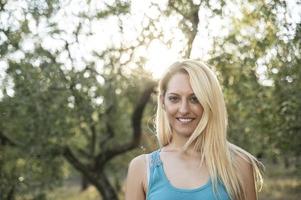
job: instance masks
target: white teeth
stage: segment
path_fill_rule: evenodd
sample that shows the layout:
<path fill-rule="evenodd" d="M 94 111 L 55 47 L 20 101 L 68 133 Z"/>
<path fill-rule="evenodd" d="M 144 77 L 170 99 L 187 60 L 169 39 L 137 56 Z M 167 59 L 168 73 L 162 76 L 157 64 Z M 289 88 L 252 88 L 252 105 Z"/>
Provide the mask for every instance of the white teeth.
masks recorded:
<path fill-rule="evenodd" d="M 190 118 L 178 118 L 179 121 L 186 123 L 192 121 L 192 119 Z"/>

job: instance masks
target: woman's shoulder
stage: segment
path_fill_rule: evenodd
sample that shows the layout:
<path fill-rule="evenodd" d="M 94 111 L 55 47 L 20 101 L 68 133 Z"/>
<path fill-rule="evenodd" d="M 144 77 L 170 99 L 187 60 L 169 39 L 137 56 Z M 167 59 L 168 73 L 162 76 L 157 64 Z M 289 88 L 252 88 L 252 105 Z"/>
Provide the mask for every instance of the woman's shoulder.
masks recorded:
<path fill-rule="evenodd" d="M 253 178 L 255 168 L 259 169 L 259 170 L 263 168 L 263 166 L 261 162 L 257 160 L 257 158 L 250 153 L 238 146 L 230 143 L 230 150 L 233 163 L 236 168 L 243 179 L 247 180 L 248 179 L 254 179 L 254 176 Z"/>
<path fill-rule="evenodd" d="M 238 163 L 243 165 L 252 164 L 253 161 L 258 162 L 257 158 L 250 153 L 244 149 L 234 144 L 230 143 L 229 142 L 230 151 L 232 159 Z"/>
<path fill-rule="evenodd" d="M 138 156 L 137 156 L 130 161 L 128 169 L 127 182 L 127 187 L 128 192 L 131 191 L 135 193 L 145 193 L 146 185 L 146 173 L 147 175 L 146 168 L 146 155 L 148 154 L 142 154 Z"/>
<path fill-rule="evenodd" d="M 260 169 L 264 167 L 263 166 L 262 163 L 257 160 L 254 156 L 245 150 L 235 145 L 231 144 L 230 149 L 230 150 L 232 154 L 232 159 L 234 162 L 233 161 L 235 169 L 236 168 L 244 188 L 245 188 L 245 192 L 247 199 L 257 199 L 256 184 L 257 181 L 262 181 Z"/>
<path fill-rule="evenodd" d="M 252 173 L 253 169 L 252 168 L 252 164 L 250 158 L 243 154 L 239 154 L 239 153 L 234 156 L 235 162 L 237 164 L 237 168 L 243 173 L 241 174 L 248 174 Z"/>
<path fill-rule="evenodd" d="M 134 170 L 137 172 L 142 172 L 141 168 L 142 169 L 144 169 L 144 168 L 146 165 L 146 160 L 147 154 L 143 154 L 139 155 L 132 159 L 129 164 L 129 169 L 133 169 Z M 139 171 L 136 171 L 137 170 Z"/>
<path fill-rule="evenodd" d="M 149 162 L 149 157 L 156 152 L 160 151 L 160 149 L 156 149 L 158 150 L 155 150 L 149 153 L 145 154 L 141 154 L 133 158 L 130 162 L 129 167 L 134 168 L 141 168 L 146 167 L 148 160 Z"/>

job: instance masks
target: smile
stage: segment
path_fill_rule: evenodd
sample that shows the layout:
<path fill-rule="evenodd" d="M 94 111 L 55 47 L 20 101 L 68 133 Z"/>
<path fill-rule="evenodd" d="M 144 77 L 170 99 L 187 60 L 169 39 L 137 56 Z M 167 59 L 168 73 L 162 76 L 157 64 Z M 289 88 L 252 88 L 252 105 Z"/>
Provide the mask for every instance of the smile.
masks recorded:
<path fill-rule="evenodd" d="M 176 118 L 177 120 L 183 123 L 188 123 L 194 120 L 193 118 Z"/>

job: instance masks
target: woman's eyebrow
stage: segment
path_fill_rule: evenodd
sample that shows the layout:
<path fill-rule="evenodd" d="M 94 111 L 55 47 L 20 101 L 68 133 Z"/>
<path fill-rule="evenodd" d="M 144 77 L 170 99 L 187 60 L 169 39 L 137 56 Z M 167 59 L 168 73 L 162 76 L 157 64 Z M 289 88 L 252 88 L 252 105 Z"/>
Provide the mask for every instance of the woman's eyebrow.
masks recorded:
<path fill-rule="evenodd" d="M 179 94 L 174 92 L 170 92 L 166 94 L 173 95 L 179 95 Z"/>
<path fill-rule="evenodd" d="M 170 92 L 166 94 L 171 95 L 175 95 L 180 96 L 180 94 L 175 92 Z M 195 93 L 190 93 L 192 94 L 188 94 L 188 96 L 195 96 Z"/>

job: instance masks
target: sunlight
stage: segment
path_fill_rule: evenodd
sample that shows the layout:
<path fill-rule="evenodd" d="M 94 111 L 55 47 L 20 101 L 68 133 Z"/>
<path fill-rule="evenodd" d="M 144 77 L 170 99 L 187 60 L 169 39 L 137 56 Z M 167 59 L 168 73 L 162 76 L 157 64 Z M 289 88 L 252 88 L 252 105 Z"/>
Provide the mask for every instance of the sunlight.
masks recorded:
<path fill-rule="evenodd" d="M 179 56 L 179 55 L 175 50 L 167 48 L 168 47 L 159 40 L 153 40 L 147 49 L 147 56 L 146 54 L 147 61 L 145 67 L 146 70 L 151 71 L 152 75 L 156 79 L 160 78 L 164 72 Z"/>

